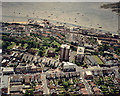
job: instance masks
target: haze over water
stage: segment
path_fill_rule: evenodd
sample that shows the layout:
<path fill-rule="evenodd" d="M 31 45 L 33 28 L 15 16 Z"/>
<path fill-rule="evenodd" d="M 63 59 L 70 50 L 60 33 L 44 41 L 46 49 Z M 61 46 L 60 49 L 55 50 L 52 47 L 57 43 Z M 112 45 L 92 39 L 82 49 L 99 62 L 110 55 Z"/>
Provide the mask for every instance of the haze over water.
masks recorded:
<path fill-rule="evenodd" d="M 103 27 L 101 29 L 114 32 L 117 32 L 118 28 L 118 16 L 113 12 L 111 10 L 105 9 L 100 8 L 100 5 L 105 3 L 98 2 L 94 3 L 95 2 L 88 3 L 90 2 L 84 2 L 66 3 L 54 3 L 44 2 L 46 3 L 38 2 L 30 2 L 32 3 L 24 2 L 13 2 L 7 3 L 9 2 L 6 2 L 2 3 L 2 12 L 3 18 L 2 16 L 3 21 L 13 22 L 13 17 L 15 21 L 27 21 L 27 19 L 32 18 L 36 18 L 36 20 L 41 19 L 45 19 L 54 20 L 56 21 L 70 23 L 78 25 L 87 27 L 91 27 L 99 29 L 99 27 Z"/>

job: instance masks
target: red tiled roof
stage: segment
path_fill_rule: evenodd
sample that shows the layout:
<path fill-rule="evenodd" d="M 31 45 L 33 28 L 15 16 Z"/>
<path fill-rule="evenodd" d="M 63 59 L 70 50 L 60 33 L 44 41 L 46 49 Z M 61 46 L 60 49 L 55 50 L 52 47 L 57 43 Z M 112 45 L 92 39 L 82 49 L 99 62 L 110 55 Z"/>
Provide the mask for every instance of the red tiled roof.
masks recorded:
<path fill-rule="evenodd" d="M 35 89 L 38 90 L 36 89 L 41 89 L 41 85 L 38 85 L 38 87 L 37 85 Z"/>
<path fill-rule="evenodd" d="M 87 90 L 85 89 L 87 88 L 81 88 L 81 92 L 84 94 L 88 94 Z"/>
<path fill-rule="evenodd" d="M 114 55 L 115 58 L 119 58 L 119 56 L 115 54 Z"/>
<path fill-rule="evenodd" d="M 49 35 L 45 34 L 42 34 L 42 35 L 47 37 Z"/>
<path fill-rule="evenodd" d="M 51 34 L 51 32 L 47 31 L 46 32 L 46 33 Z"/>
<path fill-rule="evenodd" d="M 37 80 L 37 73 L 35 76 L 35 80 Z"/>
<path fill-rule="evenodd" d="M 30 75 L 29 78 L 32 79 L 32 75 Z"/>
<path fill-rule="evenodd" d="M 92 89 L 95 91 L 93 92 L 100 92 L 100 89 L 96 87 Z"/>
<path fill-rule="evenodd" d="M 92 87 L 97 86 L 92 82 L 90 82 L 90 83 Z"/>

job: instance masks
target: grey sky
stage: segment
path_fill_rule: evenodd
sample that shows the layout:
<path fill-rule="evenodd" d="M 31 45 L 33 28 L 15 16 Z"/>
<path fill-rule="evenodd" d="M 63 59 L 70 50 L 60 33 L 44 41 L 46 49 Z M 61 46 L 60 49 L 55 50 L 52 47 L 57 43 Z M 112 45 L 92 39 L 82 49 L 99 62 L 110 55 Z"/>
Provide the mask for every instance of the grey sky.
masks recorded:
<path fill-rule="evenodd" d="M 0 0 L 2 2 L 119 2 L 120 0 Z"/>

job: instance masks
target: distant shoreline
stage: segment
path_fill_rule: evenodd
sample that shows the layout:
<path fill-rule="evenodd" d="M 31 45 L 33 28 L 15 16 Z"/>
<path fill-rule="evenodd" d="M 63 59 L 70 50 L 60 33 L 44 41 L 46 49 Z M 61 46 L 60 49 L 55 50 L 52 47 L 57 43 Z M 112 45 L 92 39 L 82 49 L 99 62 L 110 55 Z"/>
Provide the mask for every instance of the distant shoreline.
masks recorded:
<path fill-rule="evenodd" d="M 119 16 L 120 14 L 120 8 L 119 4 L 120 6 L 120 1 L 116 3 L 104 4 L 100 7 L 106 9 L 112 9 L 112 11 L 118 13 Z"/>
<path fill-rule="evenodd" d="M 103 33 L 109 32 L 113 34 L 118 34 L 118 32 L 114 32 L 101 29 L 98 29 L 94 27 L 88 27 L 82 26 L 75 24 L 70 23 L 66 23 L 65 25 L 71 27 L 69 26 L 78 27 L 91 29 L 92 28 L 99 31 L 103 31 L 101 32 Z M 46 19 L 49 21 L 53 23 L 53 24 L 57 22 L 61 23 L 63 23 L 59 25 L 64 25 L 64 22 L 62 22 L 54 20 Z M 14 23 L 27 24 L 27 23 L 28 22 L 24 21 L 19 22 L 15 21 L 13 22 L 6 22 L 9 23 Z M 44 20 L 42 19 L 41 19 L 37 21 L 39 24 L 40 20 Z"/>

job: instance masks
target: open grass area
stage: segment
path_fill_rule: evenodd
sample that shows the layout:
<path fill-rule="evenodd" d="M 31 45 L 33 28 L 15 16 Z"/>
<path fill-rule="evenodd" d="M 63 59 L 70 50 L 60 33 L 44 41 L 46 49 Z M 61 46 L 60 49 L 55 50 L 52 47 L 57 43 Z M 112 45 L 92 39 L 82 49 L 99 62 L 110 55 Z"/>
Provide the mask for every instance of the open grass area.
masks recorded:
<path fill-rule="evenodd" d="M 53 44 L 58 46 L 59 48 L 60 46 L 61 45 L 57 42 L 55 41 L 50 44 L 52 45 Z"/>
<path fill-rule="evenodd" d="M 26 42 L 23 47 L 24 48 L 26 48 L 28 45 Z M 20 42 L 18 46 L 21 47 L 21 43 Z"/>
<path fill-rule="evenodd" d="M 55 51 L 55 49 L 51 47 L 49 48 L 48 49 L 48 50 Z"/>
<path fill-rule="evenodd" d="M 23 47 L 25 48 L 29 45 L 25 43 Z"/>
<path fill-rule="evenodd" d="M 99 63 L 97 64 L 104 64 L 97 55 L 94 55 L 94 59 Z"/>
<path fill-rule="evenodd" d="M 4 42 L 2 41 L 4 40 L 0 40 L 0 43 Z"/>
<path fill-rule="evenodd" d="M 0 40 L 0 47 L 2 47 L 2 42 L 4 41 Z"/>
<path fill-rule="evenodd" d="M 7 49 L 11 49 L 17 44 L 14 42 L 12 42 L 12 45 L 8 46 Z"/>
<path fill-rule="evenodd" d="M 48 40 L 49 42 L 50 38 L 48 37 L 43 37 L 40 39 L 44 40 Z"/>
<path fill-rule="evenodd" d="M 20 42 L 18 46 L 21 47 L 21 43 Z"/>
<path fill-rule="evenodd" d="M 30 48 L 34 50 L 40 50 L 37 48 Z"/>
<path fill-rule="evenodd" d="M 65 90 L 65 88 L 57 88 L 59 91 L 64 92 Z"/>

